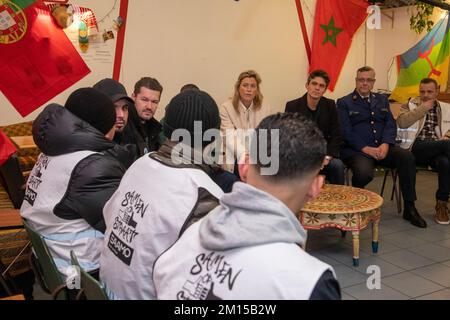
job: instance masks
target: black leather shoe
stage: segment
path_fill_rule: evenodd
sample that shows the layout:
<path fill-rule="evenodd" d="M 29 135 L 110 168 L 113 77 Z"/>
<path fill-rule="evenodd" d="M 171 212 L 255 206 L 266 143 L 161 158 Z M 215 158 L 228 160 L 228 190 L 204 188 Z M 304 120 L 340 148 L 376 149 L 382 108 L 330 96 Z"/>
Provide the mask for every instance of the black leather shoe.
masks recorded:
<path fill-rule="evenodd" d="M 405 206 L 405 208 L 403 214 L 403 219 L 410 221 L 412 225 L 416 226 L 420 228 L 426 228 L 427 224 L 425 220 L 420 216 L 417 210 L 414 205 L 409 205 L 411 206 Z"/>

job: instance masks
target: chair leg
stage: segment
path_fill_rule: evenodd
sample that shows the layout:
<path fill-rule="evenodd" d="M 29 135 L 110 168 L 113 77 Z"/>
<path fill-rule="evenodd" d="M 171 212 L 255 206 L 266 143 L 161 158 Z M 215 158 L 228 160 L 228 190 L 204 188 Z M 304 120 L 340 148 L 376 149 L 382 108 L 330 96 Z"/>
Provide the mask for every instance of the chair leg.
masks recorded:
<path fill-rule="evenodd" d="M 391 197 L 391 202 L 395 196 L 395 198 L 396 201 L 398 213 L 401 213 L 402 209 L 402 205 L 401 203 L 402 199 L 400 187 L 400 186 L 399 182 L 397 187 L 398 174 L 396 170 L 392 170 L 391 172 L 393 183 L 393 187 Z"/>
<path fill-rule="evenodd" d="M 57 300 L 58 296 L 63 290 L 67 289 L 67 288 L 66 284 L 63 284 L 59 285 L 59 286 L 55 288 L 53 292 L 51 292 L 51 297 L 52 295 L 53 300 Z"/>
<path fill-rule="evenodd" d="M 394 199 L 394 195 L 395 196 L 397 200 L 397 192 L 396 177 L 397 179 L 396 171 L 392 170 L 391 172 L 392 182 L 393 180 L 393 185 L 392 189 L 391 196 L 390 200 L 392 201 Z"/>
<path fill-rule="evenodd" d="M 40 270 L 39 264 L 33 252 L 32 252 L 29 257 L 29 263 L 32 270 L 34 274 L 36 279 L 40 286 L 43 291 L 48 294 L 51 294 L 51 292 L 48 288 L 44 280 L 43 279 L 42 274 Z"/>
<path fill-rule="evenodd" d="M 350 182 L 350 175 L 349 170 L 351 170 L 347 167 L 346 166 L 344 170 L 345 184 L 346 186 L 350 186 L 351 185 Z"/>
<path fill-rule="evenodd" d="M 5 276 L 4 277 L 2 270 L 3 272 L 4 267 L 0 260 L 0 284 L 5 290 L 9 297 L 10 296 L 14 295 L 10 287 L 7 282 L 8 280 L 5 274 Z"/>
<path fill-rule="evenodd" d="M 387 176 L 389 172 L 389 170 L 386 170 L 385 173 L 383 181 L 381 190 L 380 195 L 382 198 L 383 196 L 384 190 L 387 177 Z"/>

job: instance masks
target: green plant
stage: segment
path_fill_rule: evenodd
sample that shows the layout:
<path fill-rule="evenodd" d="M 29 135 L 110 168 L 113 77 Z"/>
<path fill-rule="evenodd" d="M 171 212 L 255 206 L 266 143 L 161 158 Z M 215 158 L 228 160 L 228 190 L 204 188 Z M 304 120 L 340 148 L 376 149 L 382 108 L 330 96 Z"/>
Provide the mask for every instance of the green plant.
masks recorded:
<path fill-rule="evenodd" d="M 430 31 L 434 25 L 434 21 L 432 19 L 433 13 L 436 6 L 440 7 L 444 10 L 449 10 L 449 4 L 444 0 L 367 0 L 371 4 L 376 4 L 380 5 L 385 8 L 393 8 L 407 6 L 411 6 L 408 10 L 410 13 L 410 28 L 419 34 L 425 30 Z"/>
<path fill-rule="evenodd" d="M 434 6 L 417 1 L 417 2 L 413 9 L 411 13 L 410 20 L 410 28 L 419 34 L 426 28 L 427 32 L 431 30 L 434 24 L 435 23 L 431 20 L 434 10 Z"/>

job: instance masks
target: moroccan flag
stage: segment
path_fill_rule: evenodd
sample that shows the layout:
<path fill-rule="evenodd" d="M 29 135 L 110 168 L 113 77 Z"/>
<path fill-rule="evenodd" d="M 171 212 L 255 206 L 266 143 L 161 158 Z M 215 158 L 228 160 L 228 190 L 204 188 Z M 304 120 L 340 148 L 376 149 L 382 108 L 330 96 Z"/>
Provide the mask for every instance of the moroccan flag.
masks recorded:
<path fill-rule="evenodd" d="M 27 115 L 87 75 L 90 71 L 62 29 L 58 27 L 47 7 L 41 1 L 27 0 L 0 0 L 0 90 L 23 117 Z"/>
<path fill-rule="evenodd" d="M 0 166 L 4 164 L 10 157 L 10 156 L 16 152 L 16 148 L 12 142 L 2 130 L 0 130 Z"/>
<path fill-rule="evenodd" d="M 365 20 L 367 13 L 368 2 L 362 0 L 317 0 L 313 34 L 311 62 L 309 72 L 317 69 L 321 69 L 327 72 L 331 81 L 328 90 L 333 91 L 351 44 L 353 36 L 358 29 Z"/>
<path fill-rule="evenodd" d="M 442 91 L 446 90 L 448 78 L 449 58 L 450 53 L 449 20 L 448 16 L 444 19 L 440 20 L 428 34 L 418 43 L 413 47 L 401 55 L 396 57 L 397 71 L 397 84 L 390 97 L 392 99 L 404 103 L 411 97 L 416 97 L 419 93 L 419 84 L 421 79 L 429 77 L 434 78 L 440 84 Z"/>

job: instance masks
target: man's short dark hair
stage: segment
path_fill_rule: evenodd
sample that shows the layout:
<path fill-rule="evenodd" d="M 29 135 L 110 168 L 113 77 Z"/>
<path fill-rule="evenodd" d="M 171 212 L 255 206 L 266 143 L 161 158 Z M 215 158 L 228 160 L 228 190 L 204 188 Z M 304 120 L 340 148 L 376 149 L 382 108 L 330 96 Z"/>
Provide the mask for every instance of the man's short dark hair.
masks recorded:
<path fill-rule="evenodd" d="M 319 77 L 321 78 L 325 81 L 326 85 L 327 88 L 330 82 L 330 79 L 328 75 L 325 71 L 321 70 L 313 70 L 309 75 L 307 80 L 307 84 L 309 84 L 314 78 Z"/>
<path fill-rule="evenodd" d="M 435 79 L 431 78 L 425 78 L 420 81 L 420 84 L 428 84 L 432 83 L 434 84 L 436 89 L 440 88 L 438 83 Z"/>
<path fill-rule="evenodd" d="M 375 71 L 372 67 L 368 66 L 364 66 L 360 68 L 357 71 L 357 73 L 364 72 L 368 72 L 372 71 L 375 72 Z"/>
<path fill-rule="evenodd" d="M 143 77 L 137 82 L 136 83 L 134 87 L 134 94 L 136 95 L 141 92 L 140 91 L 141 87 L 144 87 L 148 89 L 160 92 L 160 94 L 162 94 L 163 88 L 161 84 L 159 83 L 157 79 L 150 77 Z"/>
<path fill-rule="evenodd" d="M 276 181 L 290 180 L 294 178 L 298 178 L 321 168 L 326 152 L 326 142 L 321 131 L 318 128 L 315 123 L 309 120 L 297 113 L 277 113 L 263 119 L 256 129 L 252 141 L 252 146 L 250 150 L 255 150 L 255 142 L 258 149 L 257 156 L 257 160 L 251 159 L 257 168 L 269 167 L 270 163 L 266 165 L 261 163 L 259 147 L 267 148 L 267 157 L 271 158 L 271 138 L 272 130 L 279 129 L 279 135 L 279 171 L 274 175 L 266 175 L 267 179 L 272 179 Z M 263 130 L 267 131 L 267 135 L 260 133 Z M 267 136 L 267 143 L 262 143 L 262 139 L 266 140 Z"/>

